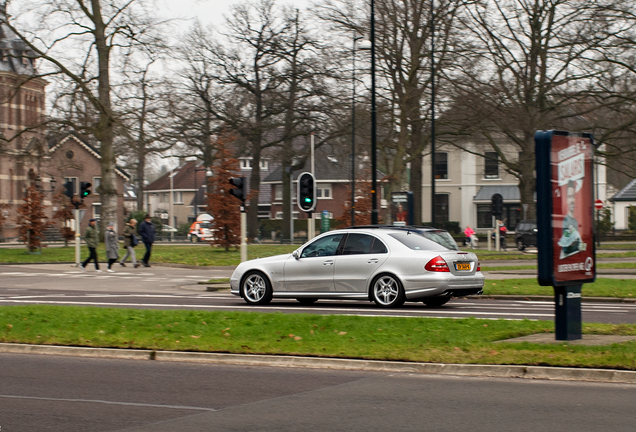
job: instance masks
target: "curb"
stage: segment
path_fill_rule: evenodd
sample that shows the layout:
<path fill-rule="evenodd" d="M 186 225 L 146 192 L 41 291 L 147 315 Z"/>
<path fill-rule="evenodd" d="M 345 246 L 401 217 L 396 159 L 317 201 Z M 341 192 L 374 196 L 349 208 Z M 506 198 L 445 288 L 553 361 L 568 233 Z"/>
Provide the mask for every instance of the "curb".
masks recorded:
<path fill-rule="evenodd" d="M 564 368 L 539 366 L 451 364 L 406 362 L 286 356 L 186 352 L 74 347 L 0 343 L 0 353 L 58 355 L 122 359 L 191 362 L 253 366 L 284 367 L 391 372 L 484 377 L 603 382 L 636 384 L 636 371 L 628 371 L 608 369 Z"/>

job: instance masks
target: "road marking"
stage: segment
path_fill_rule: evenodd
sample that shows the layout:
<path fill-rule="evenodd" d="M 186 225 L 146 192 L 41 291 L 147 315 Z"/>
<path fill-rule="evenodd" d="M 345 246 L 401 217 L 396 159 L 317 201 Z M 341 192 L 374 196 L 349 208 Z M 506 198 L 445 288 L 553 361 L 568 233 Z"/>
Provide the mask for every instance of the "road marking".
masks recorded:
<path fill-rule="evenodd" d="M 22 399 L 35 400 L 50 401 L 71 402 L 94 403 L 113 405 L 132 406 L 156 408 L 163 408 L 176 409 L 189 410 L 212 411 L 217 411 L 216 409 L 210 408 L 173 405 L 152 404 L 128 402 L 109 401 L 101 400 L 79 399 L 55 398 L 37 397 L 10 395 L 0 395 L 0 397 L 11 399 Z"/>

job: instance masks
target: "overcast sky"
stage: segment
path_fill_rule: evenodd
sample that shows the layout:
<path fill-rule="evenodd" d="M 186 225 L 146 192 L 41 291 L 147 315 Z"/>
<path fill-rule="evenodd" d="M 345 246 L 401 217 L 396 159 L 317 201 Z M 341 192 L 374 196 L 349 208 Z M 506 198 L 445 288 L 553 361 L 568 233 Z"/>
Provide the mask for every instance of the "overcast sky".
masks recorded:
<path fill-rule="evenodd" d="M 198 18 L 204 24 L 211 24 L 218 26 L 224 22 L 224 16 L 229 15 L 231 5 L 243 2 L 245 0 L 158 0 L 161 9 L 160 14 L 167 17 L 190 19 Z M 309 4 L 309 0 L 277 0 L 277 5 L 289 4 L 293 4 L 301 10 Z"/>

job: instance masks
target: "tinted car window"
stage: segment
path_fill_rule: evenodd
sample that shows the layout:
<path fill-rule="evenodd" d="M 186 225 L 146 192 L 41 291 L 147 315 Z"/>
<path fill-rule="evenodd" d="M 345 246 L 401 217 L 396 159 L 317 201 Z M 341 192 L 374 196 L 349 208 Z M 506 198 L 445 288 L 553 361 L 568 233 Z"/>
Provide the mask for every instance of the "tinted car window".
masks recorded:
<path fill-rule="evenodd" d="M 364 234 L 352 233 L 348 237 L 343 248 L 342 255 L 360 254 L 381 253 L 387 253 L 387 249 L 381 241 L 372 236 Z"/>
<path fill-rule="evenodd" d="M 438 230 L 440 231 L 424 231 L 420 233 L 424 237 L 435 242 L 444 247 L 450 250 L 459 250 L 458 246 L 452 236 L 446 231 Z"/>
<path fill-rule="evenodd" d="M 337 251 L 340 242 L 344 236 L 344 234 L 335 234 L 337 235 L 332 235 L 321 238 L 311 243 L 306 247 L 302 251 L 301 257 L 307 257 L 328 256 L 335 255 Z"/>
<path fill-rule="evenodd" d="M 425 236 L 412 231 L 405 232 L 390 234 L 389 235 L 411 249 L 416 250 L 446 250 L 451 249 Z M 452 250 L 457 250 L 453 248 Z"/>

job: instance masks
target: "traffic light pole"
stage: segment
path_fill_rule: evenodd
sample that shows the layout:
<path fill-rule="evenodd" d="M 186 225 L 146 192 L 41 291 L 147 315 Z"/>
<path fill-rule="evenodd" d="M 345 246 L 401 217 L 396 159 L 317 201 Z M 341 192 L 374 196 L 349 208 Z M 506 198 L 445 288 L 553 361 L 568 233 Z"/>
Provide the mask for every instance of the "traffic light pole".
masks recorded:
<path fill-rule="evenodd" d="M 81 237 L 80 228 L 80 215 L 79 217 L 80 212 L 78 206 L 76 205 L 74 210 L 75 224 L 75 261 L 76 267 L 80 267 L 80 261 L 81 257 L 80 248 Z"/>
<path fill-rule="evenodd" d="M 246 238 L 247 216 L 245 210 L 245 206 L 241 204 L 240 228 L 241 237 L 240 246 L 240 258 L 241 262 L 247 261 L 247 247 Z"/>

